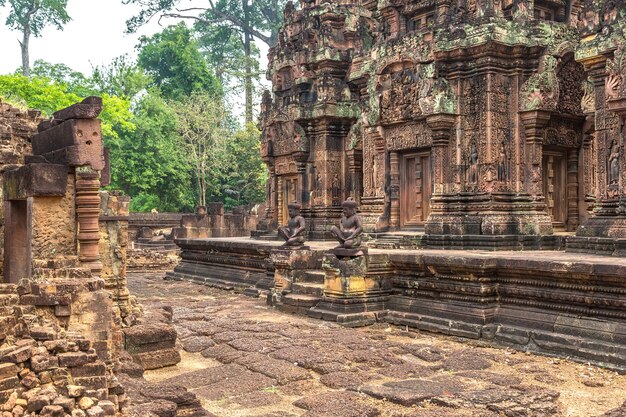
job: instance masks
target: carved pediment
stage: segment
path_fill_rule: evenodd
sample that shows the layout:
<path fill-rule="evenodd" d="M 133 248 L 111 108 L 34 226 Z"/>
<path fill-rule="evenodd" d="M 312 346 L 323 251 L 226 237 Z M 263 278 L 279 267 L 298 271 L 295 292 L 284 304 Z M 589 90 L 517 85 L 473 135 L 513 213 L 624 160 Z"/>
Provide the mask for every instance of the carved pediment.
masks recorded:
<path fill-rule="evenodd" d="M 295 122 L 290 121 L 284 122 L 276 122 L 266 127 L 262 139 L 262 157 L 273 157 L 298 153 L 309 153 L 309 142 L 303 128 Z"/>

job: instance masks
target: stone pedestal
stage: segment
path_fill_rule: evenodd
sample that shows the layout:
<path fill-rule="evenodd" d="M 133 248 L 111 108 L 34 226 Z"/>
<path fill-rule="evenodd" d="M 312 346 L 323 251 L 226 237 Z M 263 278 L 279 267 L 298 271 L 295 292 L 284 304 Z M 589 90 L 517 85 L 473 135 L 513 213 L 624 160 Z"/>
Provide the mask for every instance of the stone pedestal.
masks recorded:
<path fill-rule="evenodd" d="M 267 304 L 275 307 L 282 311 L 305 314 L 307 310 L 319 302 L 320 298 L 312 294 L 303 293 L 300 288 L 306 280 L 307 271 L 315 270 L 321 268 L 322 252 L 311 251 L 308 246 L 294 247 L 289 247 L 285 246 L 272 250 L 270 257 L 270 261 L 273 265 L 274 273 L 273 287 L 271 288 L 267 297 Z"/>
<path fill-rule="evenodd" d="M 326 254 L 323 261 L 323 268 L 325 273 L 323 297 L 321 301 L 306 313 L 311 317 L 336 322 L 346 326 L 355 327 L 374 324 L 385 311 L 391 288 L 390 279 L 385 276 L 368 272 L 368 265 L 375 260 L 367 254 L 367 249 L 352 250 L 336 249 Z"/>

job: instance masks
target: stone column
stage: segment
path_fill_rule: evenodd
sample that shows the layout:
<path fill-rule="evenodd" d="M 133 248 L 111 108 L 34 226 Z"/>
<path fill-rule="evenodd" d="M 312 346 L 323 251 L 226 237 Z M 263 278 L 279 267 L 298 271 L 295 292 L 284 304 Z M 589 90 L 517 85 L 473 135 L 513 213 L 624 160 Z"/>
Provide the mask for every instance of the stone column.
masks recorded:
<path fill-rule="evenodd" d="M 266 217 L 269 222 L 268 228 L 272 230 L 276 228 L 278 223 L 277 222 L 278 219 L 277 214 L 277 178 L 275 170 L 275 166 L 273 164 L 268 166 L 269 173 L 268 184 L 269 189 L 268 191 L 269 197 L 267 201 L 268 205 L 266 209 Z"/>
<path fill-rule="evenodd" d="M 433 172 L 434 194 L 443 194 L 446 190 L 446 184 L 451 182 L 445 161 L 453 126 L 455 125 L 456 120 L 456 116 L 452 114 L 435 114 L 427 117 L 427 123 L 432 132 L 432 146 L 431 153 Z"/>
<path fill-rule="evenodd" d="M 522 111 L 520 114 L 525 130 L 526 138 L 526 168 L 528 173 L 527 180 L 531 182 L 527 186 L 527 191 L 538 200 L 543 199 L 542 158 L 542 153 L 544 130 L 550 120 L 550 112 L 539 110 Z"/>
<path fill-rule="evenodd" d="M 299 203 L 304 204 L 308 203 L 309 197 L 309 187 L 307 175 L 307 167 L 308 153 L 303 152 L 299 152 L 293 155 L 296 161 L 297 183 L 298 189 L 296 193 L 298 197 Z"/>
<path fill-rule="evenodd" d="M 97 172 L 85 167 L 80 167 L 76 169 L 76 209 L 78 225 L 78 234 L 79 258 L 80 262 L 88 266 L 94 274 L 98 274 L 102 269 L 102 264 L 100 260 L 99 245 L 100 236 L 99 231 L 100 197 L 99 192 L 100 184 L 99 175 Z"/>
<path fill-rule="evenodd" d="M 349 178 L 349 196 L 351 197 L 360 204 L 361 197 L 363 190 L 362 168 L 363 164 L 363 154 L 362 150 L 352 149 L 347 151 L 347 155 Z"/>
<path fill-rule="evenodd" d="M 568 231 L 575 231 L 579 225 L 579 221 L 578 198 L 579 200 L 578 189 L 579 185 L 578 180 L 578 149 L 569 149 L 567 157 L 567 193 L 568 215 L 568 223 L 566 227 Z"/>
<path fill-rule="evenodd" d="M 597 165 L 595 157 L 595 151 L 596 147 L 595 140 L 595 123 L 593 115 L 588 115 L 583 132 L 583 136 L 581 160 L 578 165 L 581 167 L 582 180 L 584 189 L 583 194 L 579 196 L 582 206 L 586 211 L 581 213 L 583 217 L 579 220 L 582 222 L 587 221 L 588 215 L 584 213 L 590 213 L 596 201 L 597 187 L 596 179 Z"/>
<path fill-rule="evenodd" d="M 400 164 L 398 152 L 389 152 L 390 178 L 390 218 L 389 222 L 390 228 L 395 229 L 400 228 Z"/>

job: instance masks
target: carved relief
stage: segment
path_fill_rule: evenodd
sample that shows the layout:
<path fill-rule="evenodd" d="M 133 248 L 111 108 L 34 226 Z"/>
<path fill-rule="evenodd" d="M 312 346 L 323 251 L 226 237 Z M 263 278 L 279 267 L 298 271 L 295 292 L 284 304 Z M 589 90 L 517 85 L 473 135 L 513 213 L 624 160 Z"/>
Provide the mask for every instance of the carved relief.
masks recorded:
<path fill-rule="evenodd" d="M 543 110 L 556 110 L 559 94 L 559 85 L 556 73 L 557 61 L 555 57 L 549 55 L 545 55 L 542 60 L 539 72 L 530 77 L 523 86 L 520 95 L 520 108 L 525 111 L 542 109 Z"/>
<path fill-rule="evenodd" d="M 309 152 L 309 142 L 303 128 L 295 122 L 278 122 L 266 127 L 262 140 L 262 156 L 276 156 L 287 155 L 296 152 Z"/>
<path fill-rule="evenodd" d="M 580 104 L 582 112 L 585 114 L 593 113 L 596 107 L 595 96 L 595 90 L 593 82 L 588 78 L 582 82 L 582 86 L 583 96 L 581 100 L 581 104 Z"/>
<path fill-rule="evenodd" d="M 382 123 L 390 123 L 405 120 L 411 120 L 421 115 L 421 111 L 418 103 L 420 86 L 418 76 L 414 68 L 406 68 L 390 74 L 383 74 L 379 77 L 380 103 L 380 115 Z"/>
<path fill-rule="evenodd" d="M 431 132 L 424 122 L 389 127 L 384 129 L 388 150 L 393 151 L 430 147 L 432 144 L 432 139 Z"/>
<path fill-rule="evenodd" d="M 559 84 L 558 93 L 559 91 L 558 104 L 556 110 L 560 113 L 575 115 L 580 115 L 584 112 L 581 107 L 581 102 L 584 95 L 584 91 L 581 87 L 585 77 L 584 69 L 582 65 L 573 61 L 573 55 L 571 54 L 566 57 L 564 62 L 559 66 L 557 75 Z"/>
<path fill-rule="evenodd" d="M 617 50 L 615 51 L 613 59 L 608 59 L 606 66 L 607 73 L 606 84 L 605 83 L 606 89 L 605 91 L 607 100 L 611 100 L 621 98 L 626 98 L 626 48 L 623 44 L 619 44 Z"/>

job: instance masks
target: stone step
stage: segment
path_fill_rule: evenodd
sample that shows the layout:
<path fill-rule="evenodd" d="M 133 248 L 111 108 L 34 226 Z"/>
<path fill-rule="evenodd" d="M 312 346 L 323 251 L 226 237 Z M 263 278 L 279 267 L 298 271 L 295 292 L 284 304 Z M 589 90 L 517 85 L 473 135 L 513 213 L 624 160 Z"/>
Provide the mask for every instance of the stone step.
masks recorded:
<path fill-rule="evenodd" d="M 17 285 L 13 284 L 0 284 L 0 294 L 16 294 L 17 292 Z"/>
<path fill-rule="evenodd" d="M 0 294 L 0 306 L 3 307 L 11 307 L 17 305 L 19 302 L 19 296 L 16 294 Z"/>
<path fill-rule="evenodd" d="M 305 271 L 304 275 L 300 282 L 311 283 L 324 284 L 325 272 L 321 270 L 307 270 L 309 271 Z"/>
<path fill-rule="evenodd" d="M 282 297 L 282 304 L 298 308 L 309 308 L 314 306 L 322 299 L 320 297 L 309 295 L 290 293 Z"/>
<path fill-rule="evenodd" d="M 60 279 L 83 278 L 91 278 L 92 274 L 90 269 L 85 267 L 65 267 L 61 268 L 33 268 L 33 276 L 35 277 L 47 279 Z"/>
<path fill-rule="evenodd" d="M 39 259 L 33 260 L 33 268 L 56 269 L 69 268 L 73 268 L 80 267 L 80 262 L 77 256 L 66 256 L 68 257 L 53 259 Z"/>
<path fill-rule="evenodd" d="M 313 283 L 292 283 L 292 289 L 293 293 L 297 294 L 306 295 L 311 295 L 319 297 L 323 296 L 323 284 Z"/>

